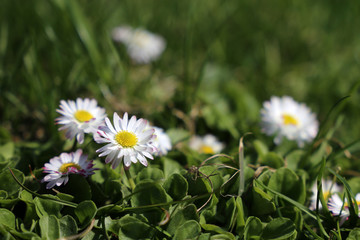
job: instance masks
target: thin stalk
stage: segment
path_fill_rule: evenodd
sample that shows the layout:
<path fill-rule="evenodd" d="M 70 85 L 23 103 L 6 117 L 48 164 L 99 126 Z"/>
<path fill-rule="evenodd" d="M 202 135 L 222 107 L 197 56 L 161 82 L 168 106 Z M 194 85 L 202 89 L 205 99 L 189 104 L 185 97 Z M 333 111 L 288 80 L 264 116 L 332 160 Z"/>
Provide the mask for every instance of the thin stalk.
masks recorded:
<path fill-rule="evenodd" d="M 125 173 L 128 180 L 131 188 L 132 190 L 133 192 L 135 188 L 135 186 L 136 186 L 134 181 L 133 178 L 132 178 L 129 170 L 125 169 Z"/>

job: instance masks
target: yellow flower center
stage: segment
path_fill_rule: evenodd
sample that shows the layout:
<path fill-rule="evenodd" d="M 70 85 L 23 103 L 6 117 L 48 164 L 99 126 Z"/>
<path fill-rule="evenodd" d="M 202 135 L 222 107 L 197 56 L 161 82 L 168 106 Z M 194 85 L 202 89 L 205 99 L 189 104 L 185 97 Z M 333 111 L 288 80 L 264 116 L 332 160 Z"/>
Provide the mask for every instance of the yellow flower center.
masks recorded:
<path fill-rule="evenodd" d="M 137 144 L 138 140 L 137 136 L 134 133 L 126 131 L 120 131 L 122 132 L 118 132 L 115 136 L 115 139 L 121 146 L 125 148 L 129 148 L 133 147 Z"/>
<path fill-rule="evenodd" d="M 80 122 L 85 122 L 91 120 L 93 117 L 93 115 L 87 111 L 85 110 L 79 110 L 75 112 L 74 117 Z"/>
<path fill-rule="evenodd" d="M 296 119 L 292 116 L 288 114 L 284 114 L 282 115 L 283 121 L 283 123 L 286 125 L 296 125 L 294 126 L 298 125 L 298 123 L 297 119 Z"/>
<path fill-rule="evenodd" d="M 60 172 L 62 173 L 66 173 L 70 167 L 73 167 L 77 169 L 78 170 L 82 169 L 81 168 L 78 164 L 72 163 L 66 163 L 62 165 L 59 169 Z"/>
<path fill-rule="evenodd" d="M 215 154 L 215 153 L 212 147 L 207 145 L 203 145 L 200 147 L 200 151 L 201 153 L 210 154 Z"/>

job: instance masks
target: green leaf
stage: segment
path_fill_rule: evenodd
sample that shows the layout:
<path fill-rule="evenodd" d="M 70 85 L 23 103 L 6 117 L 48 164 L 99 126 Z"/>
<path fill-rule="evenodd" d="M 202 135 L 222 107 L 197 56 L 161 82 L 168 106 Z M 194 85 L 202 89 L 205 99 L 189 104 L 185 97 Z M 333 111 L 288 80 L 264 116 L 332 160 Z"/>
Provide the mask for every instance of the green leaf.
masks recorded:
<path fill-rule="evenodd" d="M 3 225 L 13 229 L 15 229 L 15 215 L 10 211 L 6 209 L 2 208 L 0 208 L 0 224 L 4 224 Z"/>
<path fill-rule="evenodd" d="M 360 239 L 360 228 L 354 228 L 349 234 L 347 239 L 345 240 L 356 240 Z"/>
<path fill-rule="evenodd" d="M 167 178 L 174 173 L 181 173 L 181 170 L 184 168 L 176 161 L 166 157 L 162 157 L 163 165 L 163 169 L 165 177 Z"/>
<path fill-rule="evenodd" d="M 118 235 L 119 239 L 150 239 L 151 234 L 153 231 L 152 227 L 148 224 L 135 217 L 127 215 L 126 215 L 119 220 L 120 227 Z"/>
<path fill-rule="evenodd" d="M 254 185 L 252 191 L 252 196 L 251 213 L 258 216 L 261 215 L 266 215 L 272 213 L 276 210 L 275 204 L 273 202 L 271 197 L 259 188 Z"/>
<path fill-rule="evenodd" d="M 200 176 L 203 177 L 208 177 L 211 182 L 213 189 L 219 189 L 222 185 L 224 181 L 216 167 L 212 166 L 203 166 L 199 168 Z"/>
<path fill-rule="evenodd" d="M 244 239 L 251 240 L 256 240 L 260 239 L 260 236 L 262 232 L 262 228 L 263 229 L 261 221 L 256 217 L 252 216 L 250 216 L 247 220 L 245 224 L 244 237 Z"/>
<path fill-rule="evenodd" d="M 45 215 L 40 218 L 39 223 L 41 234 L 42 238 L 45 239 L 49 240 L 58 239 L 60 236 L 60 228 L 58 219 L 54 216 L 53 215 L 49 216 L 47 215 Z"/>
<path fill-rule="evenodd" d="M 277 169 L 283 166 L 284 166 L 284 161 L 282 157 L 278 154 L 274 152 L 269 152 L 261 159 L 260 163 L 263 165 L 269 166 L 269 167 Z"/>
<path fill-rule="evenodd" d="M 272 175 L 269 181 L 268 187 L 278 192 L 283 194 L 300 203 L 300 204 L 304 204 L 305 203 L 306 195 L 306 188 L 305 184 L 292 170 L 285 168 L 280 168 Z M 269 194 L 270 196 L 274 196 L 275 195 L 270 192 Z"/>
<path fill-rule="evenodd" d="M 190 133 L 186 130 L 178 128 L 171 128 L 166 131 L 166 132 L 169 137 L 170 138 L 173 145 L 177 144 L 177 143 L 185 140 L 189 138 L 190 137 Z"/>
<path fill-rule="evenodd" d="M 134 194 L 132 198 L 131 199 L 132 206 L 136 207 L 141 206 L 145 206 L 160 203 L 166 203 L 167 201 L 167 195 L 163 187 L 157 183 L 150 181 L 152 182 L 146 181 L 142 181 L 141 183 L 137 184 L 134 190 Z M 149 210 L 149 212 L 145 212 L 144 215 L 149 221 L 153 223 L 157 223 L 161 221 L 162 219 L 163 212 L 162 210 L 158 208 L 154 208 L 154 209 Z"/>
<path fill-rule="evenodd" d="M 80 203 L 79 204 L 74 211 L 79 221 L 81 228 L 83 228 L 87 226 L 95 216 L 97 211 L 97 207 L 96 207 L 95 203 L 89 200 L 87 200 Z"/>
<path fill-rule="evenodd" d="M 225 240 L 234 240 L 236 239 L 233 234 L 229 233 L 224 233 L 222 234 L 217 234 L 210 237 L 210 240 L 220 240 L 218 239 Z"/>
<path fill-rule="evenodd" d="M 34 201 L 36 212 L 39 217 L 53 215 L 59 217 L 61 216 L 60 211 L 61 210 L 63 206 L 53 201 L 49 201 L 48 199 L 44 199 L 37 197 L 34 200 Z M 58 198 L 52 195 L 47 194 L 43 196 L 46 196 L 50 198 L 57 199 L 59 199 Z"/>
<path fill-rule="evenodd" d="M 265 228 L 263 229 L 262 236 L 261 234 L 262 239 L 275 240 L 291 240 L 296 239 L 297 233 L 295 226 L 291 220 L 286 218 L 275 218 L 267 224 Z"/>
<path fill-rule="evenodd" d="M 179 200 L 183 199 L 186 195 L 188 191 L 188 183 L 185 178 L 181 175 L 177 173 L 174 173 L 166 179 L 163 185 L 163 186 L 167 193 L 171 196 L 173 200 Z"/>
<path fill-rule="evenodd" d="M 60 237 L 65 237 L 77 234 L 78 230 L 78 228 L 75 219 L 69 215 L 67 215 L 59 219 L 59 225 L 60 233 Z"/>
<path fill-rule="evenodd" d="M 149 179 L 155 181 L 163 180 L 164 179 L 164 175 L 162 171 L 160 169 L 152 167 L 148 167 L 143 169 L 137 174 L 136 179 L 136 183 L 138 183 L 142 181 L 143 180 L 147 180 Z"/>
<path fill-rule="evenodd" d="M 0 173 L 0 190 L 3 190 L 7 192 L 9 197 L 10 197 L 16 194 L 20 189 L 20 187 L 14 179 L 9 170 L 7 169 Z M 20 171 L 16 169 L 11 169 L 18 180 L 22 183 L 24 183 L 25 179 L 24 174 Z"/>
<path fill-rule="evenodd" d="M 199 217 L 197 211 L 196 206 L 192 204 L 190 204 L 183 208 L 178 209 L 175 214 L 172 215 L 169 222 L 168 226 L 166 230 L 171 234 L 174 234 L 178 228 L 180 226 L 186 222 L 186 221 L 191 220 L 199 221 Z"/>
<path fill-rule="evenodd" d="M 79 203 L 85 200 L 90 200 L 92 195 L 91 193 L 91 189 L 87 181 L 83 176 L 76 174 L 70 174 L 69 177 L 69 181 L 66 185 L 61 187 L 61 192 L 70 195 L 74 197 L 73 201 L 77 203 Z"/>
<path fill-rule="evenodd" d="M 188 220 L 190 221 L 186 221 L 183 225 L 179 226 L 174 235 L 174 240 L 195 239 L 198 235 L 199 236 L 201 232 L 201 228 L 198 222 L 194 220 Z"/>
<path fill-rule="evenodd" d="M 0 155 L 1 155 L 7 160 L 13 157 L 14 156 L 15 148 L 14 142 L 9 142 L 5 144 L 0 146 Z"/>

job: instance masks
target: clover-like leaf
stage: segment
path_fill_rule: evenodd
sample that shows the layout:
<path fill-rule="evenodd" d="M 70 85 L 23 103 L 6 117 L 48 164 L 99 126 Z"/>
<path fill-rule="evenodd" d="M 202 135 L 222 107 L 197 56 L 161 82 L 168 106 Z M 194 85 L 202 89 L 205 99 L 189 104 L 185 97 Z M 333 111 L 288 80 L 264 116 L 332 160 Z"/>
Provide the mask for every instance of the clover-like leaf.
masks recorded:
<path fill-rule="evenodd" d="M 267 224 L 265 228 L 264 228 L 261 236 L 263 239 L 272 240 L 291 240 L 296 239 L 297 233 L 295 226 L 291 220 L 286 218 L 275 218 Z"/>
<path fill-rule="evenodd" d="M 87 200 L 80 203 L 79 204 L 74 211 L 79 221 L 81 229 L 87 226 L 95 216 L 97 211 L 97 207 L 96 207 L 95 203 L 89 200 Z"/>
<path fill-rule="evenodd" d="M 177 173 L 174 173 L 167 178 L 164 183 L 163 186 L 166 191 L 173 199 L 174 200 L 180 200 L 186 196 L 188 189 L 188 183 L 185 178 L 181 175 Z"/>
<path fill-rule="evenodd" d="M 174 235 L 174 240 L 192 239 L 196 239 L 196 237 L 200 235 L 201 231 L 201 228 L 198 222 L 194 220 L 188 220 L 190 221 L 186 221 L 185 223 L 180 226 L 179 226 Z"/>

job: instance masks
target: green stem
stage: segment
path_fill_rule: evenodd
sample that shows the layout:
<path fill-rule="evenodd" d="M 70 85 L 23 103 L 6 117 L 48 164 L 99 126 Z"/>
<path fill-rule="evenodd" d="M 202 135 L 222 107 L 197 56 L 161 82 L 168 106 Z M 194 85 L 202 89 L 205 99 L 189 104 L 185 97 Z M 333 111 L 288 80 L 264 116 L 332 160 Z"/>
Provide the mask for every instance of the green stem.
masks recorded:
<path fill-rule="evenodd" d="M 132 178 L 129 170 L 125 169 L 125 173 L 130 185 L 131 189 L 134 191 L 135 187 L 135 184 L 133 178 Z"/>

